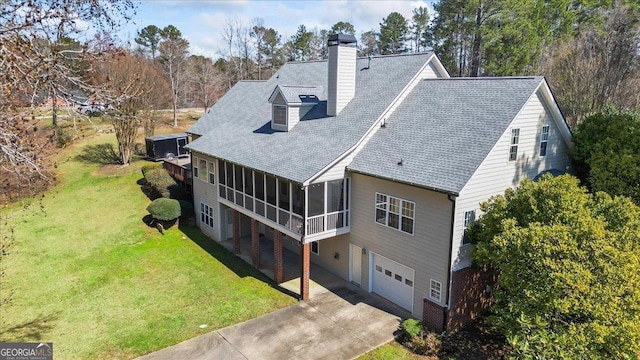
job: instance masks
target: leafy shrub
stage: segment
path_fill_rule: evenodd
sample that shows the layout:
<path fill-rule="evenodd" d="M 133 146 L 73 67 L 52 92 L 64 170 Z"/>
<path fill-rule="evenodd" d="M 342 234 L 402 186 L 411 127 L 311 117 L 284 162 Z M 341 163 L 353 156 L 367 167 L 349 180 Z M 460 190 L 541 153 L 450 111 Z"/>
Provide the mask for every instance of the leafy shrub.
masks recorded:
<path fill-rule="evenodd" d="M 442 347 L 442 342 L 441 337 L 433 332 L 428 331 L 422 334 L 422 336 L 416 337 L 412 342 L 412 351 L 417 354 L 424 355 L 436 355 L 441 351 Z"/>
<path fill-rule="evenodd" d="M 73 135 L 70 133 L 58 127 L 55 131 L 55 135 L 58 147 L 64 147 L 73 141 Z"/>
<path fill-rule="evenodd" d="M 419 336 L 423 329 L 423 326 L 421 322 L 415 319 L 408 319 L 402 322 L 401 328 L 403 332 L 403 336 L 404 336 L 406 340 L 410 340 L 415 337 Z"/>
<path fill-rule="evenodd" d="M 175 181 L 163 167 L 147 169 L 144 175 L 147 184 L 153 188 L 161 197 L 177 199 L 184 197 L 184 190 L 181 185 L 177 184 Z"/>
<path fill-rule="evenodd" d="M 134 146 L 134 151 L 133 149 L 134 154 L 142 157 L 146 156 L 146 148 L 145 144 L 141 143 L 135 143 Z"/>
<path fill-rule="evenodd" d="M 472 256 L 477 263 L 497 268 L 500 272 L 494 292 L 493 316 L 489 319 L 507 338 L 517 355 L 523 358 L 576 359 L 591 358 L 614 359 L 637 358 L 640 351 L 640 281 L 640 210 L 629 198 L 619 197 L 612 198 L 603 191 L 592 195 L 579 185 L 579 180 L 568 175 L 557 177 L 545 175 L 537 183 L 525 179 L 517 189 L 507 189 L 504 195 L 494 197 L 481 205 L 484 215 L 471 227 L 471 235 L 477 244 Z"/>
<path fill-rule="evenodd" d="M 162 168 L 162 163 L 154 163 L 150 164 L 142 166 L 141 170 L 143 175 L 143 176 L 147 177 L 146 176 L 147 171 L 154 169 Z"/>
<path fill-rule="evenodd" d="M 159 198 L 151 202 L 152 203 L 148 205 L 147 210 L 152 216 L 156 220 L 168 221 L 176 219 L 181 216 L 181 211 L 180 204 L 178 200 L 163 198 Z"/>
<path fill-rule="evenodd" d="M 422 323 L 415 319 L 406 319 L 401 325 L 402 335 L 402 343 L 414 353 L 422 355 L 434 355 L 439 353 L 442 347 L 441 337 L 435 333 L 425 330 Z"/>
<path fill-rule="evenodd" d="M 181 211 L 181 216 L 182 218 L 186 218 L 190 217 L 194 215 L 194 210 L 193 205 L 191 202 L 184 200 L 179 200 Z"/>

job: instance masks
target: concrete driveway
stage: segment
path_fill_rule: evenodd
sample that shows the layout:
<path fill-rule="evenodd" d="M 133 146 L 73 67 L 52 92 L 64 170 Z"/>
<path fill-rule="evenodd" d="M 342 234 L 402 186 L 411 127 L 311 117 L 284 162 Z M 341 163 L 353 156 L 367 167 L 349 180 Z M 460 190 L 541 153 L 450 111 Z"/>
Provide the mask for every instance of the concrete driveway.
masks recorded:
<path fill-rule="evenodd" d="M 325 287 L 312 282 L 313 289 L 311 299 L 261 317 L 202 335 L 165 349 L 146 355 L 138 359 L 153 360 L 180 359 L 352 359 L 393 339 L 394 334 L 405 314 L 388 302 L 343 281 L 332 281 Z"/>

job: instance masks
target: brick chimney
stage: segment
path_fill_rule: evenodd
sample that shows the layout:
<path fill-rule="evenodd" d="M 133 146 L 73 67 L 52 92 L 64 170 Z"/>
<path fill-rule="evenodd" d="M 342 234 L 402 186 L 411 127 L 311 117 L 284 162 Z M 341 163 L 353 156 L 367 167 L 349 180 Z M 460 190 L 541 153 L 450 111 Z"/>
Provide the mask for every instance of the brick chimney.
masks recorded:
<path fill-rule="evenodd" d="M 328 116 L 336 116 L 353 98 L 355 94 L 356 62 L 356 40 L 354 36 L 345 34 L 335 34 L 329 36 L 328 43 L 328 76 L 327 99 L 327 112 Z"/>

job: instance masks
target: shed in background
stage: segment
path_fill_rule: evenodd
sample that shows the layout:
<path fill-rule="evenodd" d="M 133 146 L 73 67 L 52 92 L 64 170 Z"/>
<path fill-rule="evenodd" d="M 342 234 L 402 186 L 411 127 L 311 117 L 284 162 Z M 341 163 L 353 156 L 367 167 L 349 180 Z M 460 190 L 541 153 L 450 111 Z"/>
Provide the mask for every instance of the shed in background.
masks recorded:
<path fill-rule="evenodd" d="M 146 138 L 146 152 L 149 159 L 156 161 L 167 159 L 186 157 L 189 155 L 187 150 L 183 147 L 188 143 L 188 135 L 185 133 L 177 133 L 175 134 L 171 134 L 155 136 Z"/>

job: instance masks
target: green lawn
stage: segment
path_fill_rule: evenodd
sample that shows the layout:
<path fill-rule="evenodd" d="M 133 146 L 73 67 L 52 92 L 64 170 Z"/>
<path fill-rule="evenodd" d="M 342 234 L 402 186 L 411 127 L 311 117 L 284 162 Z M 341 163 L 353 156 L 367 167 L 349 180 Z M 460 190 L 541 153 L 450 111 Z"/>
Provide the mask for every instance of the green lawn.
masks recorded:
<path fill-rule="evenodd" d="M 96 136 L 60 153 L 58 157 L 59 184 L 42 197 L 42 212 L 39 205 L 21 211 L 19 207 L 4 209 L 4 215 L 13 215 L 16 241 L 1 265 L 5 272 L 0 289 L 2 297 L 12 294 L 12 301 L 0 309 L 0 341 L 52 341 L 56 358 L 128 358 L 172 345 L 206 332 L 265 314 L 294 303 L 294 299 L 277 290 L 266 277 L 203 235 L 194 226 L 167 230 L 163 236 L 143 223 L 149 201 L 136 183 L 141 177 L 139 169 L 144 161 L 138 161 L 125 170 L 115 169 L 119 175 L 102 175 L 110 172 L 95 165 L 74 160 L 83 145 L 115 142 L 113 134 Z"/>
<path fill-rule="evenodd" d="M 432 357 L 422 356 L 414 354 L 406 348 L 396 341 L 392 341 L 377 348 L 357 358 L 357 360 L 407 360 L 430 359 L 437 359 L 437 357 Z"/>

